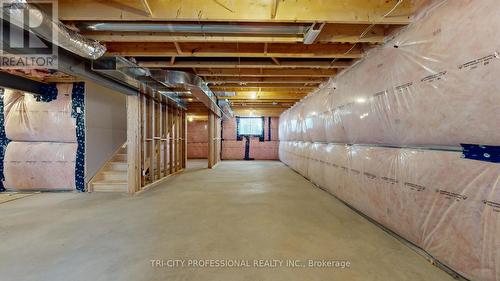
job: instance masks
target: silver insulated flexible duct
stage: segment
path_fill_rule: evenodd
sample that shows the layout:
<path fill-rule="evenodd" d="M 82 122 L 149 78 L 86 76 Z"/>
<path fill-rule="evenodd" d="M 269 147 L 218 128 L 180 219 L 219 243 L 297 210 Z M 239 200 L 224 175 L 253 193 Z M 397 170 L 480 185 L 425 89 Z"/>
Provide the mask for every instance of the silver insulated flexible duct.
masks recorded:
<path fill-rule="evenodd" d="M 104 55 L 106 48 L 97 41 L 86 38 L 75 31 L 68 28 L 57 19 L 53 18 L 41 9 L 38 9 L 34 4 L 30 4 L 25 0 L 14 0 L 7 2 L 3 2 L 2 12 L 0 14 L 3 19 L 19 27 L 30 31 L 48 41 L 69 51 L 82 57 L 94 60 Z M 36 26 L 28 26 L 28 23 L 24 20 L 27 15 L 29 18 L 29 23 Z"/>

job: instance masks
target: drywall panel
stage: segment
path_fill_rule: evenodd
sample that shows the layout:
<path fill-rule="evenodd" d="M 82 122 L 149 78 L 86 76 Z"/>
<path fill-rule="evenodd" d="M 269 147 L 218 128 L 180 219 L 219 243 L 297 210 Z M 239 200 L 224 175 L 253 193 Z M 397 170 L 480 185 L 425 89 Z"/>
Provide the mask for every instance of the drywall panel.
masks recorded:
<path fill-rule="evenodd" d="M 87 80 L 86 85 L 86 104 L 85 108 L 86 124 L 86 182 L 88 182 L 95 174 L 109 159 L 118 148 L 126 142 L 127 138 L 126 99 L 126 95 L 104 87 Z"/>

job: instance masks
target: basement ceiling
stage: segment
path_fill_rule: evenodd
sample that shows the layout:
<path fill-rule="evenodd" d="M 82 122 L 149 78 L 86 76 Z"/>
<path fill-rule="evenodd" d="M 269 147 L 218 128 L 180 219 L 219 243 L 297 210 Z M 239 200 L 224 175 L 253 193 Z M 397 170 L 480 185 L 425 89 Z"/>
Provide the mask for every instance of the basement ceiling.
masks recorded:
<path fill-rule="evenodd" d="M 103 1 L 59 0 L 59 17 L 66 25 L 71 26 L 87 37 L 95 39 L 106 45 L 109 55 L 117 55 L 134 58 L 140 66 L 151 68 L 170 69 L 192 72 L 202 77 L 221 98 L 231 100 L 236 114 L 245 115 L 251 114 L 276 116 L 345 68 L 349 67 L 354 60 L 361 58 L 364 52 L 375 45 L 382 43 L 388 35 L 410 22 L 411 16 L 418 7 L 413 0 L 339 0 L 335 1 L 285 0 L 257 0 L 247 1 L 225 0 L 149 0 Z"/>

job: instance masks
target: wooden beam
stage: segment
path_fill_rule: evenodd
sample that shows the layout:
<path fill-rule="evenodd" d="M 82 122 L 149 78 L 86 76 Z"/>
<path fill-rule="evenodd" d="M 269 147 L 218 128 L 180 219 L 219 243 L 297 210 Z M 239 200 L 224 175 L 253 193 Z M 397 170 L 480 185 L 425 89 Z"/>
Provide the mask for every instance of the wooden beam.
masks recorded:
<path fill-rule="evenodd" d="M 136 42 L 110 42 L 105 45 L 108 49 L 107 55 L 137 56 L 150 57 L 164 56 L 193 57 L 256 57 L 301 58 L 360 58 L 362 55 L 362 48 L 360 44 L 354 46 L 350 44 L 314 44 L 310 45 L 296 44 L 283 44 L 279 43 L 273 44 L 268 44 L 268 49 L 266 54 L 261 43 L 243 43 L 239 44 L 231 43 L 182 43 Z"/>
<path fill-rule="evenodd" d="M 178 55 L 182 55 L 183 52 L 178 42 L 174 42 L 174 47 L 175 45 L 176 52 Z"/>
<path fill-rule="evenodd" d="M 208 116 L 208 168 L 211 169 L 214 167 L 215 163 L 214 159 L 215 155 L 215 148 L 214 144 L 215 134 L 215 115 L 213 112 L 209 111 Z"/>
<path fill-rule="evenodd" d="M 374 25 L 374 26 L 362 24 L 357 25 L 353 24 L 326 24 L 317 38 L 315 42 L 322 43 L 330 43 L 334 42 L 345 43 L 383 43 L 386 35 L 390 34 L 398 28 L 402 28 L 402 25 L 396 25 L 387 27 L 382 25 Z M 364 32 L 365 36 L 361 36 Z M 366 32 L 367 28 L 370 31 Z"/>
<path fill-rule="evenodd" d="M 260 108 L 256 107 L 254 108 L 235 108 L 233 111 L 236 116 L 263 116 L 278 117 L 287 109 L 285 108 Z"/>
<path fill-rule="evenodd" d="M 212 69 L 198 69 L 198 75 L 203 76 L 215 77 L 222 76 L 245 77 L 243 76 L 252 77 L 332 77 L 337 73 L 336 69 L 263 69 L 262 72 L 258 69 L 240 69 L 239 71 L 235 71 L 231 69 L 221 68 L 223 69 L 210 68 Z"/>
<path fill-rule="evenodd" d="M 307 22 L 350 23 L 409 24 L 412 10 L 412 1 L 405 1 L 394 10 L 390 17 L 382 17 L 393 8 L 397 0 L 377 1 L 357 0 L 341 1 L 303 0 L 288 1 L 280 6 L 273 19 L 273 1 L 265 0 L 243 1 L 219 1 L 219 6 L 212 0 L 148 0 L 150 6 L 154 7 L 154 13 L 151 17 L 142 11 L 141 3 L 132 3 L 133 7 L 126 9 L 118 6 L 111 1 L 91 0 L 87 1 L 75 0 L 59 0 L 58 4 L 59 10 L 59 19 L 64 20 L 130 21 L 167 21 L 171 20 L 186 21 L 220 21 L 235 22 L 239 21 L 252 22 Z"/>
<path fill-rule="evenodd" d="M 241 83 L 226 83 L 222 85 L 213 85 L 209 87 L 213 90 L 217 90 L 227 88 L 246 88 L 250 89 L 269 88 L 274 88 L 272 89 L 281 88 L 288 89 L 290 88 L 304 90 L 311 90 L 316 89 L 319 84 L 320 83 L 313 83 L 317 85 L 316 86 L 312 85 L 313 86 L 307 86 L 303 84 L 281 83 L 250 83 L 246 85 L 242 85 Z"/>
<path fill-rule="evenodd" d="M 182 111 L 182 121 L 183 119 L 182 126 L 182 132 L 183 144 L 182 148 L 183 152 L 183 163 L 182 167 L 184 170 L 187 166 L 187 121 L 187 116 L 185 111 Z"/>
<path fill-rule="evenodd" d="M 238 92 L 236 96 L 228 97 L 224 97 L 224 99 L 233 100 L 241 100 L 262 101 L 266 101 L 282 100 L 280 99 L 287 100 L 299 100 L 305 97 L 307 93 L 280 92 Z"/>
<path fill-rule="evenodd" d="M 237 61 L 233 62 L 213 60 L 211 61 L 183 61 L 178 58 L 174 65 L 171 61 L 147 61 L 139 62 L 139 65 L 143 67 L 156 68 L 225 68 L 265 68 L 263 69 L 272 68 L 307 68 L 322 69 L 345 68 L 349 67 L 352 63 L 349 61 L 340 61 L 332 63 L 331 60 L 325 61 L 298 60 L 292 61 L 280 61 L 279 65 L 269 61 Z"/>
<path fill-rule="evenodd" d="M 222 85 L 228 83 L 239 83 L 243 85 L 259 83 L 274 83 L 281 84 L 279 83 L 302 84 L 309 83 L 313 84 L 317 84 L 325 82 L 329 79 L 328 78 L 318 77 L 226 77 L 212 77 L 205 80 L 206 83 L 214 85 Z"/>
<path fill-rule="evenodd" d="M 279 3 L 280 0 L 272 0 L 271 9 L 271 19 L 275 19 L 276 17 L 277 12 Z"/>
<path fill-rule="evenodd" d="M 237 95 L 242 94 L 253 94 L 257 93 L 262 94 L 266 93 L 273 94 L 307 94 L 311 92 L 310 90 L 290 89 L 285 88 L 267 89 L 263 89 L 259 91 L 255 89 L 247 88 L 241 88 L 220 87 L 224 89 L 222 90 L 214 90 L 217 92 L 221 91 L 230 92 L 235 92 Z M 226 98 L 232 98 L 230 97 L 223 97 Z"/>
<path fill-rule="evenodd" d="M 140 0 L 142 4 L 144 7 L 145 12 L 149 15 L 148 16 L 152 17 L 153 15 L 153 13 L 149 5 L 148 0 Z"/>

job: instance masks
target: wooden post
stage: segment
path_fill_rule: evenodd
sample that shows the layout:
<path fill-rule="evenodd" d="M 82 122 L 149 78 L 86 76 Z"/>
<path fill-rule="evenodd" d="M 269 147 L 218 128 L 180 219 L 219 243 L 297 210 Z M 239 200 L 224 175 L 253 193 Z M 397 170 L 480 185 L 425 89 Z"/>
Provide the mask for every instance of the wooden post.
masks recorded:
<path fill-rule="evenodd" d="M 174 121 L 173 109 L 171 106 L 169 109 L 169 174 L 175 173 L 174 172 L 174 160 L 173 156 L 174 148 L 173 150 L 174 144 L 174 132 L 173 127 Z"/>
<path fill-rule="evenodd" d="M 141 147 L 142 143 L 141 138 L 141 116 L 140 112 L 141 100 L 141 96 L 127 96 L 127 146 L 128 178 L 128 193 L 134 193 L 140 189 L 141 185 Z"/>
<path fill-rule="evenodd" d="M 155 160 L 155 134 L 155 107 L 155 103 L 154 99 L 150 98 L 149 101 L 149 136 L 150 140 L 149 155 L 149 175 L 150 183 L 154 182 L 155 176 L 154 170 Z"/>
<path fill-rule="evenodd" d="M 183 150 L 183 168 L 185 169 L 187 165 L 187 120 L 186 111 L 183 111 Z"/>
<path fill-rule="evenodd" d="M 175 170 L 176 172 L 180 170 L 180 112 L 179 108 L 176 108 L 176 118 L 175 116 L 176 121 L 175 132 L 176 132 L 175 145 Z"/>
<path fill-rule="evenodd" d="M 160 101 L 156 103 L 155 118 L 155 147 L 156 169 L 156 176 L 157 180 L 162 178 L 161 171 L 162 173 L 161 164 L 161 150 L 162 142 L 161 138 L 162 134 L 162 110 L 161 95 L 159 95 L 159 97 Z"/>
<path fill-rule="evenodd" d="M 214 159 L 215 152 L 214 149 L 215 149 L 214 142 L 214 137 L 215 127 L 214 129 L 215 121 L 215 117 L 213 113 L 209 111 L 208 116 L 208 168 L 213 168 L 214 164 L 215 166 Z"/>
<path fill-rule="evenodd" d="M 168 105 L 166 104 L 162 104 L 162 138 L 163 158 L 163 164 L 162 168 L 163 176 L 164 177 L 168 175 L 168 123 L 167 112 Z"/>

